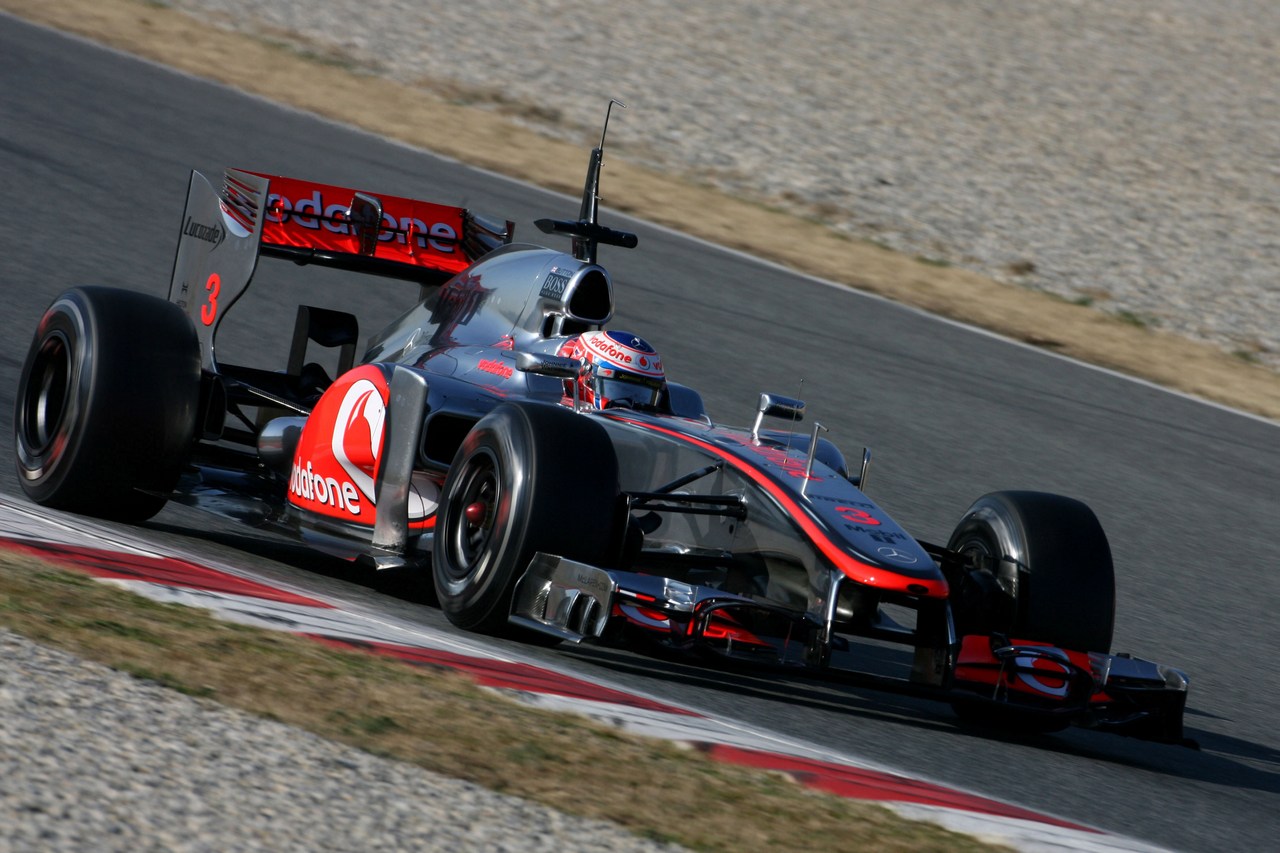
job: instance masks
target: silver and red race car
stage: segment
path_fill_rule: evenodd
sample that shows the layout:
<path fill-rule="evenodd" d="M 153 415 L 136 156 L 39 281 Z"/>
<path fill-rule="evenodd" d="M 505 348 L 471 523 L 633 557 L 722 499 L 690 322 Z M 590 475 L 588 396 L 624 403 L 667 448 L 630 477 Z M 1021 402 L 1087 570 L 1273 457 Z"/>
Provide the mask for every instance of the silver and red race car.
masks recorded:
<path fill-rule="evenodd" d="M 123 290 L 83 287 L 60 294 L 41 319 L 22 372 L 15 417 L 17 470 L 25 492 L 41 505 L 126 521 L 147 520 L 170 499 L 289 530 L 314 547 L 383 569 L 427 572 L 448 620 L 465 630 L 534 632 L 559 641 L 649 644 L 767 666 L 857 669 L 862 648 L 901 647 L 900 671 L 864 675 L 868 682 L 949 700 L 965 719 L 1023 730 L 1050 731 L 1077 724 L 1158 741 L 1180 742 L 1188 678 L 1176 669 L 1111 651 L 1115 595 L 1110 546 L 1093 512 L 1077 500 L 1039 492 L 998 492 L 981 497 L 964 513 L 945 547 L 918 541 L 867 496 L 868 452 L 852 467 L 817 425 L 800 429 L 805 403 L 766 392 L 751 427 L 727 427 L 710 419 L 696 390 L 667 380 L 658 354 L 641 337 L 611 329 L 614 284 L 597 259 L 598 246 L 635 247 L 638 238 L 597 221 L 603 138 L 591 156 L 578 220 L 539 220 L 540 230 L 572 238 L 571 253 L 512 241 L 512 223 L 488 221 L 463 208 L 230 169 L 218 185 L 192 172 L 168 299 Z M 218 330 L 249 286 L 261 259 L 281 259 L 417 283 L 421 298 L 357 355 L 358 323 L 351 313 L 299 305 L 286 368 L 223 364 L 214 346 Z M 307 356 L 320 349 L 336 353 L 336 380 Z"/>

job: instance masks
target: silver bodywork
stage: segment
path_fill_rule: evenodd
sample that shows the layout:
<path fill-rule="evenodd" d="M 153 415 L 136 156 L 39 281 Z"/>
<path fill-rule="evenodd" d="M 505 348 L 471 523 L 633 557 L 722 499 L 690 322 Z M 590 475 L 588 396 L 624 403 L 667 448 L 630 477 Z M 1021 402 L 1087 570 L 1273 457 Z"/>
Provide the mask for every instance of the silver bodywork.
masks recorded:
<path fill-rule="evenodd" d="M 466 213 L 457 246 L 477 247 L 477 260 L 451 275 L 420 279 L 425 297 L 372 340 L 356 365 L 377 370 L 388 390 L 385 444 L 377 477 L 377 515 L 375 524 L 339 523 L 290 506 L 275 515 L 314 543 L 386 570 L 422 565 L 435 535 L 430 525 L 411 525 L 409 504 L 423 479 L 443 484 L 465 436 L 485 415 L 504 403 L 563 406 L 601 425 L 617 458 L 620 489 L 635 547 L 612 566 L 590 565 L 553 553 L 537 553 L 514 583 L 510 622 L 570 642 L 609 640 L 622 629 L 666 645 L 766 663 L 826 668 L 851 637 L 907 648 L 905 681 L 923 689 L 950 690 L 960 648 L 952 612 L 952 590 L 970 570 L 956 555 L 914 539 L 864 493 L 870 453 L 854 473 L 818 424 L 803 431 L 804 402 L 763 393 L 750 429 L 715 424 L 694 390 L 671 382 L 655 410 L 585 409 L 567 391 L 577 365 L 558 356 L 572 336 L 604 326 L 614 317 L 613 282 L 596 259 L 596 243 L 633 246 L 636 237 L 601 227 L 594 219 L 600 155 L 596 149 L 580 221 L 539 221 L 539 228 L 573 237 L 574 253 L 510 242 L 510 231 L 480 226 Z M 200 317 L 214 252 L 221 252 L 221 289 L 229 305 L 246 289 L 261 253 L 416 279 L 427 274 L 377 258 L 379 234 L 361 229 L 382 215 L 382 201 L 360 193 L 334 225 L 351 232 L 351 253 L 263 244 L 261 221 L 271 182 L 249 173 L 230 172 L 223 193 L 193 174 L 186 221 L 222 221 L 226 231 L 183 229 L 170 295 L 196 323 L 210 386 L 206 438 L 227 436 L 220 406 L 250 422 L 237 406 L 257 407 L 253 452 L 271 479 L 288 468 L 314 401 L 292 391 L 308 340 L 350 347 L 354 338 L 330 317 L 324 334 L 298 327 L 289 375 L 278 380 L 265 371 L 219 365 L 213 339 L 222 315 Z M 1100 653 L 1082 683 L 1117 674 L 1137 691 L 1186 693 L 1166 668 Z M 995 666 L 1016 668 L 1044 652 L 993 641 Z M 241 478 L 259 498 L 275 487 L 259 472 Z M 1000 576 L 1006 593 L 1016 595 L 1016 576 Z M 409 228 L 404 243 L 429 239 Z M 191 502 L 206 500 L 205 491 L 190 489 Z M 996 555 L 1015 565 L 1020 554 Z"/>

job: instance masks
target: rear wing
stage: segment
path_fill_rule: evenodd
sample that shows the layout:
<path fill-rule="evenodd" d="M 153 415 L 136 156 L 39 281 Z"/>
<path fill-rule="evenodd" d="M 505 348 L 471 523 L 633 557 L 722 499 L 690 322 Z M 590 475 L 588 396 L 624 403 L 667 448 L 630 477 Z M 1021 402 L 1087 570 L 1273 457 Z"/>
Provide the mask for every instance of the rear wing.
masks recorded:
<path fill-rule="evenodd" d="M 213 337 L 226 311 L 248 289 L 260 256 L 285 258 L 301 264 L 312 263 L 415 282 L 424 287 L 441 284 L 488 252 L 512 240 L 513 222 L 490 222 L 462 208 L 229 168 L 217 190 L 203 174 L 192 171 L 168 298 L 185 310 L 192 320 L 200 337 L 203 366 L 214 370 Z"/>

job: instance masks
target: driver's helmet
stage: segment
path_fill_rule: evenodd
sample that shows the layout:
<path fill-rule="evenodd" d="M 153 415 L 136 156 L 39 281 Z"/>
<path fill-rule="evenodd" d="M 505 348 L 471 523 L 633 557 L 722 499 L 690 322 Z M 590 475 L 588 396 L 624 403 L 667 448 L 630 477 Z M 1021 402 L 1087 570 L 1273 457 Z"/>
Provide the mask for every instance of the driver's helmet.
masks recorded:
<path fill-rule="evenodd" d="M 665 376 L 660 358 L 651 345 L 638 336 L 625 331 L 586 331 L 560 349 L 560 354 L 581 360 L 582 366 L 577 381 L 579 397 L 585 405 L 600 409 L 618 405 L 651 409 L 658 404 L 665 386 Z M 572 398 L 574 380 L 566 380 L 566 396 Z"/>

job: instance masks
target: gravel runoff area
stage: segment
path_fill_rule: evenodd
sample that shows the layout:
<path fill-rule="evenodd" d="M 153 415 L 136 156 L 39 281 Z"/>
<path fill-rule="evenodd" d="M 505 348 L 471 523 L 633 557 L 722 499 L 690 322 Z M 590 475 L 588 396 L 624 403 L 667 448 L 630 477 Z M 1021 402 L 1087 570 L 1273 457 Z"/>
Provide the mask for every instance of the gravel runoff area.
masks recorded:
<path fill-rule="evenodd" d="M 15 851 L 326 851 L 484 850 L 489 851 L 653 851 L 677 849 L 637 838 L 609 824 L 566 816 L 550 809 L 334 743 L 284 725 L 181 694 L 37 644 L 0 629 L 0 853 Z"/>
<path fill-rule="evenodd" d="M 1273 0 L 893 0 L 730 0 L 721 4 L 680 0 L 469 0 L 463 4 L 406 0 L 172 0 L 167 4 L 227 27 L 295 42 L 363 69 L 497 106 L 555 135 L 590 144 L 610 96 L 634 108 L 609 128 L 617 155 L 704 181 L 735 193 L 819 216 L 840 229 L 937 262 L 967 267 L 1221 346 L 1244 357 L 1280 368 L 1280 4 Z"/>

